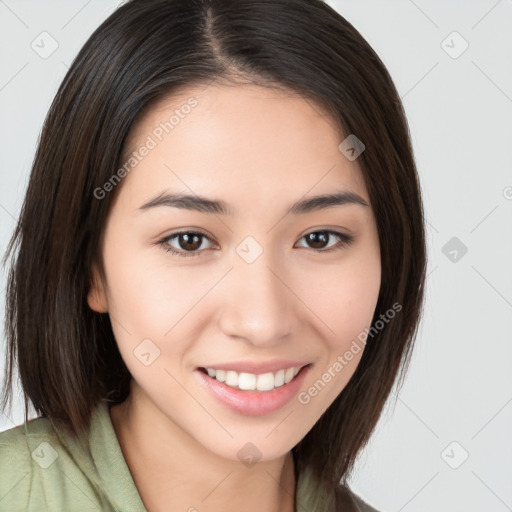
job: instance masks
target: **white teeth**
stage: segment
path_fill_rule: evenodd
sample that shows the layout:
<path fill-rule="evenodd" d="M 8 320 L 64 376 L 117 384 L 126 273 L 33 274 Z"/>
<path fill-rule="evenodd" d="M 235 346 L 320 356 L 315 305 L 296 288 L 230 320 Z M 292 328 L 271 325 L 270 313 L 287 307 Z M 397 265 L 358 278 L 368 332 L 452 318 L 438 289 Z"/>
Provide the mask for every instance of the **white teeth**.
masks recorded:
<path fill-rule="evenodd" d="M 293 367 L 286 370 L 282 369 L 274 373 L 270 372 L 258 375 L 245 372 L 240 373 L 229 370 L 228 371 L 211 368 L 206 369 L 209 376 L 229 386 L 243 390 L 249 390 L 268 391 L 288 383 L 299 373 L 301 367 Z"/>
<path fill-rule="evenodd" d="M 275 374 L 274 379 L 274 383 L 275 387 L 278 387 L 283 385 L 284 384 L 285 370 L 280 370 Z"/>
<path fill-rule="evenodd" d="M 255 374 L 244 373 L 240 373 L 238 376 L 238 385 L 239 389 L 244 390 L 255 390 L 257 385 L 257 381 L 258 379 Z"/>
<path fill-rule="evenodd" d="M 294 368 L 290 368 L 286 370 L 284 378 L 285 383 L 287 383 L 291 381 L 293 379 L 294 375 Z"/>
<path fill-rule="evenodd" d="M 238 384 L 238 376 L 237 372 L 233 371 L 227 371 L 226 374 L 225 384 L 231 386 L 237 386 Z"/>
<path fill-rule="evenodd" d="M 278 387 L 275 381 L 275 377 L 273 373 L 270 372 L 268 373 L 258 375 L 256 381 L 255 385 L 252 389 L 254 390 L 265 391 L 274 389 L 274 387 Z M 240 389 L 246 389 L 241 386 L 241 382 L 239 382 Z M 240 378 L 243 375 L 249 375 L 247 374 L 240 374 Z"/>

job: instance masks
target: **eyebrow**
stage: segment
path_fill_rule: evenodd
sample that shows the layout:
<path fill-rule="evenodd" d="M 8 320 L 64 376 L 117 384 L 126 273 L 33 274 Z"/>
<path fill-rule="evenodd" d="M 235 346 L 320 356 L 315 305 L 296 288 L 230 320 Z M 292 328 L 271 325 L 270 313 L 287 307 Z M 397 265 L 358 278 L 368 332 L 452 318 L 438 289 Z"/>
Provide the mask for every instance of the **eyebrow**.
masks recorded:
<path fill-rule="evenodd" d="M 140 206 L 139 210 L 144 211 L 161 206 L 197 211 L 210 214 L 230 215 L 233 213 L 227 202 L 220 200 L 215 200 L 196 195 L 191 195 L 163 193 Z M 355 193 L 347 191 L 343 191 L 332 194 L 327 194 L 315 196 L 303 199 L 293 204 L 285 214 L 304 214 L 336 206 L 340 206 L 350 204 L 356 204 L 368 207 L 368 203 L 361 197 Z"/>

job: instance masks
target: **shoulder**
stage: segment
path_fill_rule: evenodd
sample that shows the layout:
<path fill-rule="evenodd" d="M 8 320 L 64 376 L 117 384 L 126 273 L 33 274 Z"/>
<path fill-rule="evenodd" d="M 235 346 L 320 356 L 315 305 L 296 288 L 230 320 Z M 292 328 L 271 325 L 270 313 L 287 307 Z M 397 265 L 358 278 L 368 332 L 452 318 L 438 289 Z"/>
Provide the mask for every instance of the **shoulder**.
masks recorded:
<path fill-rule="evenodd" d="M 358 496 L 352 490 L 345 486 L 340 486 L 336 491 L 336 506 L 335 508 L 336 512 L 340 511 L 355 512 L 380 512 L 371 506 Z"/>
<path fill-rule="evenodd" d="M 37 418 L 0 433 L 0 459 L 2 463 L 0 467 L 0 509 L 5 510 L 29 510 L 29 492 L 33 484 L 33 469 L 32 464 L 40 461 L 43 465 L 48 462 L 51 455 L 48 443 L 48 439 L 51 434 L 51 423 L 45 418 Z"/>
<path fill-rule="evenodd" d="M 87 463 L 87 454 L 79 449 L 79 443 L 72 445 L 63 443 L 48 418 L 39 417 L 0 433 L 0 510 L 21 511 L 64 510 L 78 509 L 84 511 L 101 509 L 101 500 L 94 499 L 97 495 L 95 487 L 83 470 Z"/>
<path fill-rule="evenodd" d="M 338 512 L 380 512 L 368 504 L 351 490 L 347 485 L 340 484 L 333 489 L 327 490 L 326 486 L 317 480 L 313 474 L 311 468 L 307 465 L 299 475 L 299 479 L 297 487 L 296 499 L 300 509 L 302 510 Z"/>
<path fill-rule="evenodd" d="M 358 512 L 379 512 L 378 510 L 371 506 L 360 498 L 360 497 L 353 493 L 352 492 L 352 497 L 357 508 Z"/>

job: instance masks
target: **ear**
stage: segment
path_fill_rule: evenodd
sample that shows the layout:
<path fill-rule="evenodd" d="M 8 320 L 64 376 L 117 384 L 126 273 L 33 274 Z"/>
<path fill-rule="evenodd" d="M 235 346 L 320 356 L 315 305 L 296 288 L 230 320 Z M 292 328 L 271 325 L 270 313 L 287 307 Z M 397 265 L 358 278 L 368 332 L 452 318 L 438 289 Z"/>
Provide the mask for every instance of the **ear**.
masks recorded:
<path fill-rule="evenodd" d="M 93 265 L 89 291 L 88 292 L 87 301 L 90 308 L 94 311 L 100 313 L 104 313 L 108 312 L 108 305 L 105 288 L 96 265 Z"/>

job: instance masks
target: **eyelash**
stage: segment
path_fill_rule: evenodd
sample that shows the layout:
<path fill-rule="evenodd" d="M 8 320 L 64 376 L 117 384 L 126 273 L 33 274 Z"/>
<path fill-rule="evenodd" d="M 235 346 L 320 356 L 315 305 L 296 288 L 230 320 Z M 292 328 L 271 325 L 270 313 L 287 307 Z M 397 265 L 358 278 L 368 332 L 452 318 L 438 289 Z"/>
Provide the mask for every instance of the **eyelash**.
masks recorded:
<path fill-rule="evenodd" d="M 204 250 L 197 250 L 193 252 L 189 251 L 179 251 L 169 246 L 168 242 L 178 237 L 183 234 L 197 235 L 211 241 L 211 239 L 206 235 L 200 232 L 192 231 L 181 231 L 168 236 L 159 241 L 158 244 L 167 252 L 179 257 L 189 257 L 200 256 Z M 339 241 L 337 244 L 327 249 L 319 249 L 309 248 L 313 251 L 319 253 L 331 252 L 340 250 L 352 244 L 354 240 L 353 236 L 331 230 L 317 230 L 306 234 L 301 237 L 301 240 L 309 235 L 317 233 L 323 233 L 335 236 Z"/>

